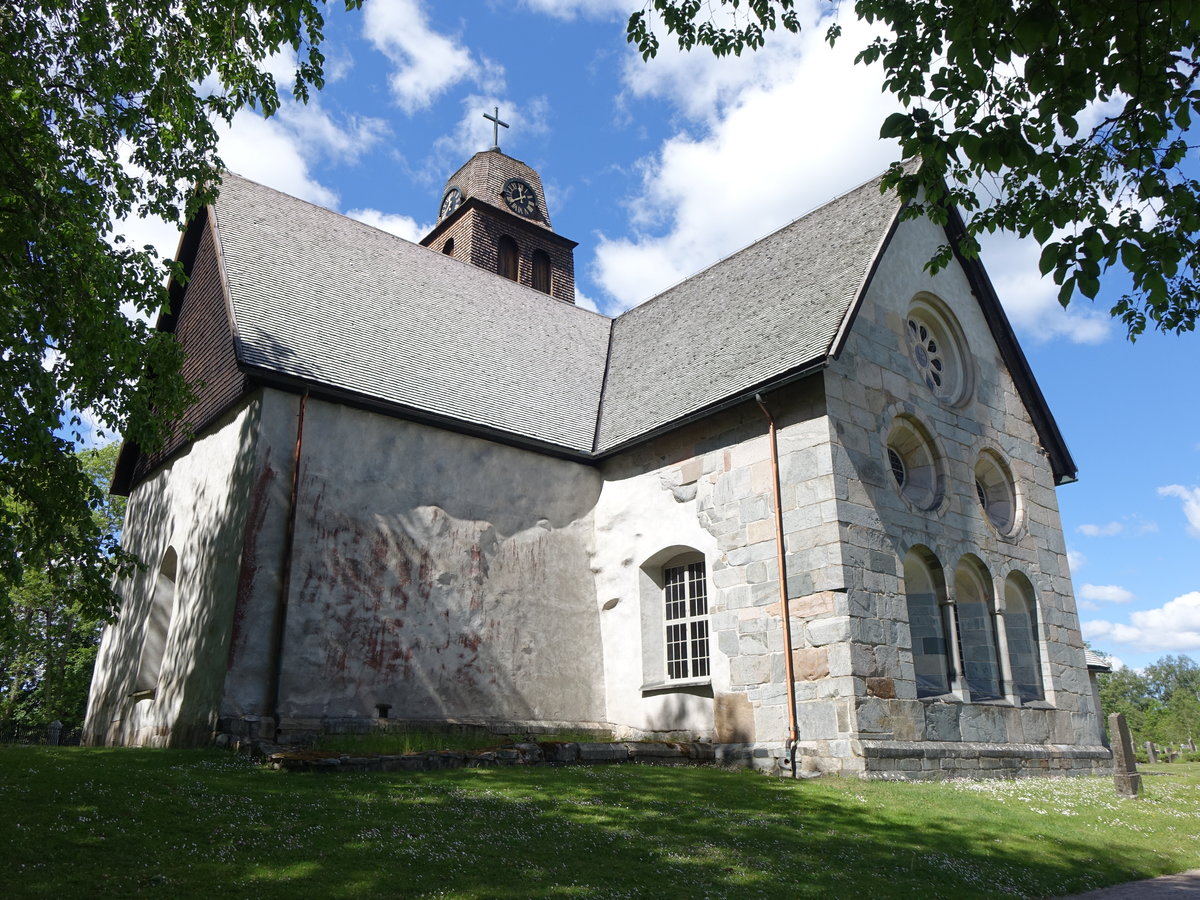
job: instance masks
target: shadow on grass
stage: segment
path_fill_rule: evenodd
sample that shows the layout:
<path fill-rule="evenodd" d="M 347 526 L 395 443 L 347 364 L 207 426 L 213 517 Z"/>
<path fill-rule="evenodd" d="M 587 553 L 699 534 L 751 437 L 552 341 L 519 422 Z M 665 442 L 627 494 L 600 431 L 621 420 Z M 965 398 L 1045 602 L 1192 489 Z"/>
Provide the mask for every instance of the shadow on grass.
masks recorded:
<path fill-rule="evenodd" d="M 419 774 L 298 775 L 266 771 L 234 756 L 198 751 L 0 749 L 0 840 L 6 862 L 0 881 L 5 896 L 44 896 L 74 890 L 106 895 L 209 896 L 216 892 L 273 897 L 561 897 L 941 897 L 1052 896 L 1198 865 L 1190 837 L 1168 838 L 1172 818 L 1133 830 L 1097 827 L 1098 820 L 1127 813 L 1077 811 L 1054 819 L 1025 808 L 1026 802 L 934 785 L 846 781 L 790 782 L 747 773 L 629 766 L 471 770 Z M 1148 804 L 1138 814 L 1158 815 Z"/>

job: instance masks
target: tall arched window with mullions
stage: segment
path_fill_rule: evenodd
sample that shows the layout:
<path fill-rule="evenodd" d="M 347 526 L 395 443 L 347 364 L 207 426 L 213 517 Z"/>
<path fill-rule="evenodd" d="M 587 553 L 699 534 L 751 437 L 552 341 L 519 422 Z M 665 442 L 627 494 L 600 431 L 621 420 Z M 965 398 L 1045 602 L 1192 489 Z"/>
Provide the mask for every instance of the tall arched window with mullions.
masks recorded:
<path fill-rule="evenodd" d="M 954 594 L 960 651 L 966 686 L 972 701 L 1003 699 L 1001 673 L 994 618 L 995 609 L 990 577 L 980 561 L 970 555 L 961 561 L 955 571 L 955 590 Z"/>
<path fill-rule="evenodd" d="M 918 697 L 938 696 L 950 692 L 950 670 L 947 650 L 944 607 L 946 594 L 943 570 L 934 555 L 926 547 L 916 547 L 908 553 L 904 562 L 905 587 L 914 670 Z"/>
<path fill-rule="evenodd" d="M 1005 581 L 1005 603 L 1004 620 L 1014 692 L 1022 703 L 1043 700 L 1045 696 L 1043 680 L 1035 596 L 1031 582 L 1022 574 L 1014 571 Z"/>
<path fill-rule="evenodd" d="M 710 673 L 708 594 L 705 562 L 701 560 L 688 562 L 676 560 L 664 567 L 663 580 L 666 677 L 670 681 L 709 677 Z"/>

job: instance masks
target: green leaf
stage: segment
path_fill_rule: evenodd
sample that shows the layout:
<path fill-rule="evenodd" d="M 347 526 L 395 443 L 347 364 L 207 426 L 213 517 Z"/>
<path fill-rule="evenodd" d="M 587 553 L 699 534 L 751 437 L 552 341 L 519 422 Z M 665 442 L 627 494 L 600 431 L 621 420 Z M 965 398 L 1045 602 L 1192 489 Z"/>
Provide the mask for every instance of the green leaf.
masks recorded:
<path fill-rule="evenodd" d="M 1040 274 L 1044 276 L 1054 270 L 1058 262 L 1060 250 L 1060 245 L 1057 242 L 1045 244 L 1040 255 L 1039 262 L 1039 268 Z"/>
<path fill-rule="evenodd" d="M 897 111 L 886 118 L 880 129 L 880 137 L 886 139 L 904 137 L 912 132 L 912 120 L 909 114 Z"/>
<path fill-rule="evenodd" d="M 1143 253 L 1141 248 L 1137 244 L 1127 241 L 1121 245 L 1121 260 L 1125 268 L 1131 272 L 1137 272 L 1141 269 L 1143 261 Z"/>

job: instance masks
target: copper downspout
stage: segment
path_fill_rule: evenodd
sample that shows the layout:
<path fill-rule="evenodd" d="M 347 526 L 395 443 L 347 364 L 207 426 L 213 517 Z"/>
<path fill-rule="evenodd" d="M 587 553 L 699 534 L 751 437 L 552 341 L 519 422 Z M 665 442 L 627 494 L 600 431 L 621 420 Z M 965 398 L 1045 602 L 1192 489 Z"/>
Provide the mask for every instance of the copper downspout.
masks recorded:
<path fill-rule="evenodd" d="M 306 389 L 300 400 L 288 510 L 279 594 L 273 639 L 273 667 L 271 673 L 271 714 L 274 721 L 277 736 L 280 722 L 279 705 L 288 603 L 291 575 L 303 436 L 304 420 L 307 400 L 309 395 Z"/>
<path fill-rule="evenodd" d="M 779 588 L 783 633 L 785 678 L 787 689 L 788 737 L 785 747 L 793 778 L 798 777 L 795 757 L 798 738 L 794 671 L 786 567 L 776 424 L 761 394 L 755 394 L 755 400 L 768 420 L 776 533 Z"/>

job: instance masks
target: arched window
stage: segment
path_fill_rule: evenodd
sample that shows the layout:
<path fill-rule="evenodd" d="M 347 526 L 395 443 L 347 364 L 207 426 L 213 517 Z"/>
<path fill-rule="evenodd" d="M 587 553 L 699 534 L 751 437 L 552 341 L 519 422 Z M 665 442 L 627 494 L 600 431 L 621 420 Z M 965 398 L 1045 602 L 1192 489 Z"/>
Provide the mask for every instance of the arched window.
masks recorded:
<path fill-rule="evenodd" d="M 935 557 L 923 548 L 914 548 L 906 557 L 904 563 L 905 588 L 914 667 L 918 697 L 937 696 L 949 692 L 950 684 L 943 612 L 945 597 L 945 585 L 943 572 Z"/>
<path fill-rule="evenodd" d="M 452 256 L 454 252 L 454 238 L 449 238 L 443 246 L 442 251 L 443 254 Z"/>
<path fill-rule="evenodd" d="M 551 262 L 548 254 L 539 249 L 534 251 L 532 257 L 533 269 L 532 267 L 533 276 L 532 285 L 534 289 L 549 294 L 551 290 Z"/>
<path fill-rule="evenodd" d="M 143 640 L 135 683 L 135 692 L 154 691 L 157 687 L 174 607 L 178 569 L 177 551 L 170 547 L 164 555 L 156 581 L 150 606 L 143 629 Z"/>
<path fill-rule="evenodd" d="M 958 566 L 955 573 L 955 597 L 959 643 L 966 684 L 971 700 L 993 700 L 1002 698 L 1001 673 L 993 619 L 994 605 L 990 578 L 981 564 L 972 559 L 964 559 Z"/>
<path fill-rule="evenodd" d="M 499 238 L 498 245 L 498 274 L 511 280 L 518 281 L 518 268 L 519 252 L 515 240 L 509 236 L 505 235 Z"/>
<path fill-rule="evenodd" d="M 669 681 L 709 677 L 710 672 L 708 597 L 705 564 L 703 560 L 688 562 L 674 560 L 663 569 L 663 584 L 666 676 Z"/>
<path fill-rule="evenodd" d="M 1038 637 L 1038 623 L 1033 589 L 1028 579 L 1020 573 L 1011 573 L 1005 581 L 1005 609 L 1004 620 L 1014 692 L 1022 703 L 1041 700 L 1045 697 Z"/>

